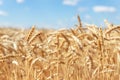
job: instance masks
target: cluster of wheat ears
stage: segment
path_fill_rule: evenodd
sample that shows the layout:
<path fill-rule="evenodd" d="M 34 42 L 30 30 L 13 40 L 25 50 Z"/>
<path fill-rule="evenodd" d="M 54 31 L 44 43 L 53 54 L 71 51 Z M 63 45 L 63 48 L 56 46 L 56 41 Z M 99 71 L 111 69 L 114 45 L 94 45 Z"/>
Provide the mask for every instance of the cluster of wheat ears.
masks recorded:
<path fill-rule="evenodd" d="M 42 30 L 37 29 L 36 30 L 34 26 L 29 30 L 15 29 L 5 28 L 1 28 L 0 31 L 0 80 L 120 80 L 120 26 L 115 25 L 111 24 L 106 21 L 105 23 L 107 28 L 105 29 L 100 28 L 94 25 L 87 25 L 83 27 L 82 26 L 81 21 L 79 15 L 78 17 L 79 25 L 74 29 L 49 30 Z"/>

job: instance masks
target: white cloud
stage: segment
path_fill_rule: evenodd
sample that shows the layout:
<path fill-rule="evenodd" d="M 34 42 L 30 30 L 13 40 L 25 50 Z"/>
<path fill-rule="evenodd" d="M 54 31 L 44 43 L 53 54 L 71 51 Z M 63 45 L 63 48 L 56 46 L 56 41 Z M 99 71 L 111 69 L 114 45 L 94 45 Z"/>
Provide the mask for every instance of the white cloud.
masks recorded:
<path fill-rule="evenodd" d="M 80 0 L 63 0 L 63 4 L 66 5 L 74 6 L 77 5 Z"/>
<path fill-rule="evenodd" d="M 3 11 L 0 11 L 0 16 L 7 16 L 8 15 L 7 12 Z"/>
<path fill-rule="evenodd" d="M 17 3 L 23 3 L 25 1 L 23 0 L 16 0 Z"/>
<path fill-rule="evenodd" d="M 115 12 L 116 10 L 116 8 L 111 6 L 94 6 L 93 9 L 94 12 Z"/>

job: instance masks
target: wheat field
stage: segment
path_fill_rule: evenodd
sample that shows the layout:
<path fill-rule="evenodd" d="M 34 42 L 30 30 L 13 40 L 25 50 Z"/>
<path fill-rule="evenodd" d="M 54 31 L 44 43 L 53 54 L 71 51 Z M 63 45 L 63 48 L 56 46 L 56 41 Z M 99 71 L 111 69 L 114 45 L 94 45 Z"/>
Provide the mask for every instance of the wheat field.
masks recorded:
<path fill-rule="evenodd" d="M 120 26 L 111 24 L 106 21 L 105 22 L 106 28 L 103 29 L 95 25 L 87 25 L 83 27 L 79 16 L 78 15 L 78 20 L 79 24 L 73 29 L 48 30 L 42 29 L 36 29 L 34 25 L 31 29 L 24 29 L 4 28 L 0 28 L 0 80 L 120 80 Z"/>

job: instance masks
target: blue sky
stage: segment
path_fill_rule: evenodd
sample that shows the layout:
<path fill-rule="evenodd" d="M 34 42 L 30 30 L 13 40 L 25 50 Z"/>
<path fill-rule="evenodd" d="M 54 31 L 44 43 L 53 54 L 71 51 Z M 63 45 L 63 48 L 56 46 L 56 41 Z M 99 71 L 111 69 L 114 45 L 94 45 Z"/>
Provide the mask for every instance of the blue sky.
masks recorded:
<path fill-rule="evenodd" d="M 0 26 L 4 26 L 23 27 L 30 27 L 33 25 L 35 25 L 40 28 L 53 28 L 57 29 L 62 28 L 69 28 L 74 27 L 74 25 L 78 23 L 77 20 L 77 15 L 80 15 L 81 19 L 84 24 L 86 23 L 91 24 L 95 24 L 99 26 L 103 25 L 104 23 L 104 19 L 106 19 L 110 22 L 114 23 L 115 24 L 119 24 L 120 22 L 120 8 L 119 3 L 120 5 L 120 0 L 0 0 Z"/>

